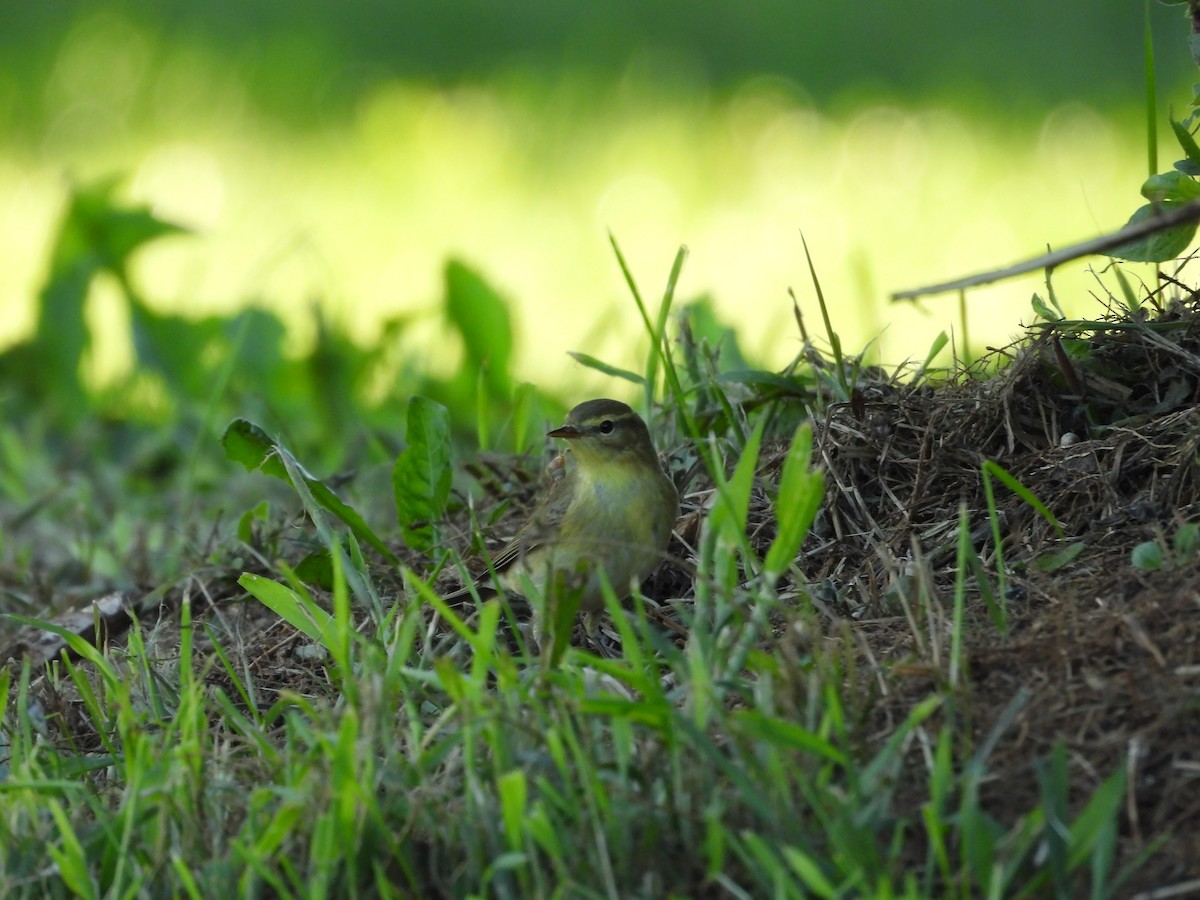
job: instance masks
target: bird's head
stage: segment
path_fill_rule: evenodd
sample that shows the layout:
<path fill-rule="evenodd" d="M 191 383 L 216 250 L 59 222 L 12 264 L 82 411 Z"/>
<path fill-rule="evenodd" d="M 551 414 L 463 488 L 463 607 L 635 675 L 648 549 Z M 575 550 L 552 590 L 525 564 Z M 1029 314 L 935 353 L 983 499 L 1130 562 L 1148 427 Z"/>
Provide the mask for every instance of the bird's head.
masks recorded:
<path fill-rule="evenodd" d="M 548 436 L 570 441 L 575 456 L 582 466 L 626 463 L 650 460 L 657 466 L 657 459 L 646 424 L 638 414 L 626 404 L 610 399 L 594 399 L 580 404 L 570 411 L 564 425 L 548 432 Z"/>

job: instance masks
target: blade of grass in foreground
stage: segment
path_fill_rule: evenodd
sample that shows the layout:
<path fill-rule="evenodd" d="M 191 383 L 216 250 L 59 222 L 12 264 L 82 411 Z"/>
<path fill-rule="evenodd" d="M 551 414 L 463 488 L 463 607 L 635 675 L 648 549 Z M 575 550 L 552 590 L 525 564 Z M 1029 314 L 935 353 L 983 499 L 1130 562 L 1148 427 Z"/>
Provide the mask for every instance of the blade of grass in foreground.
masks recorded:
<path fill-rule="evenodd" d="M 772 586 L 792 563 L 814 520 L 824 495 L 824 474 L 810 467 L 812 455 L 812 428 L 807 422 L 797 428 L 782 469 L 775 506 L 778 529 L 764 562 L 764 576 Z"/>

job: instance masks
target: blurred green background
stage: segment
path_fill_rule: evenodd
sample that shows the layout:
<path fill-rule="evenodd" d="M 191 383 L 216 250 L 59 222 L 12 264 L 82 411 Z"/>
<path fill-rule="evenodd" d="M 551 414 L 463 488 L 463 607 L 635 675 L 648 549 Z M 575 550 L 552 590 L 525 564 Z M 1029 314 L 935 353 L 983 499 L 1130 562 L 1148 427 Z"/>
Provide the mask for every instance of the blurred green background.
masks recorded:
<path fill-rule="evenodd" d="M 413 365 L 450 373 L 460 360 L 452 333 L 438 313 L 448 259 L 461 259 L 500 289 L 514 308 L 515 376 L 611 393 L 609 381 L 565 356 L 572 349 L 637 369 L 646 340 L 606 238 L 611 228 L 647 296 L 659 295 L 679 244 L 692 250 L 678 294 L 684 299 L 708 296 L 757 363 L 780 366 L 799 349 L 787 288 L 815 311 L 799 233 L 804 231 L 845 343 L 891 362 L 922 355 L 935 334 L 955 321 L 949 297 L 916 308 L 889 306 L 886 293 L 995 266 L 1116 227 L 1141 203 L 1137 190 L 1146 174 L 1142 3 L 1018 0 L 999 5 L 936 0 L 920 4 L 670 2 L 344 3 L 218 1 L 5 4 L 0 17 L 0 347 L 28 335 L 69 184 L 122 175 L 124 196 L 195 232 L 158 240 L 137 253 L 131 277 L 150 306 L 197 317 L 261 304 L 287 321 L 295 349 L 312 343 L 316 307 L 358 342 L 376 341 L 383 321 L 410 316 L 400 340 Z M 88 321 L 102 338 L 87 361 L 88 377 L 101 383 L 119 378 L 131 363 L 128 317 L 117 288 L 100 278 L 88 298 Z M 1168 103 L 1184 115 L 1194 74 L 1179 9 L 1151 5 L 1164 136 Z M 980 347 L 1016 331 L 1039 277 L 971 293 L 971 334 Z M 1102 290 L 1082 264 L 1055 277 L 1060 296 L 1077 309 Z"/>

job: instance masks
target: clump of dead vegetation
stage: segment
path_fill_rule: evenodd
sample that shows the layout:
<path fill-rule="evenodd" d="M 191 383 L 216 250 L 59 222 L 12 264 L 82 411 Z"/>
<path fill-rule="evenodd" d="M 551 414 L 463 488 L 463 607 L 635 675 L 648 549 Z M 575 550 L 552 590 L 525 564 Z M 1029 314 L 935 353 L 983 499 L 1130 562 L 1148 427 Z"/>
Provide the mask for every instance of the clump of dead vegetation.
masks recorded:
<path fill-rule="evenodd" d="M 1179 539 L 1200 517 L 1200 300 L 1192 293 L 1154 312 L 1113 313 L 1102 320 L 1042 324 L 980 368 L 993 371 L 937 386 L 880 381 L 861 385 L 855 402 L 833 405 L 816 419 L 817 441 L 828 474 L 825 518 L 807 544 L 803 565 L 831 629 L 839 619 L 857 620 L 850 632 L 868 673 L 862 676 L 872 697 L 870 716 L 885 731 L 944 670 L 935 664 L 950 635 L 954 586 L 960 577 L 956 547 L 960 522 L 968 522 L 973 545 L 991 578 L 1000 563 L 992 543 L 983 473 L 984 461 L 997 462 L 1044 504 L 1062 526 L 1059 532 L 1020 495 L 996 485 L 995 500 L 1002 540 L 1007 628 L 1001 635 L 977 601 L 968 611 L 966 677 L 960 687 L 977 734 L 986 734 L 1022 690 L 1029 697 L 997 751 L 988 800 L 998 815 L 1028 808 L 1038 790 L 1034 765 L 1058 742 L 1093 783 L 1123 764 L 1130 773 L 1123 838 L 1128 859 L 1158 840 L 1166 841 L 1136 879 L 1142 886 L 1161 886 L 1200 876 L 1200 714 L 1200 554 L 1192 541 Z M 1152 542 L 1163 550 L 1158 569 L 1137 564 L 1138 549 Z"/>

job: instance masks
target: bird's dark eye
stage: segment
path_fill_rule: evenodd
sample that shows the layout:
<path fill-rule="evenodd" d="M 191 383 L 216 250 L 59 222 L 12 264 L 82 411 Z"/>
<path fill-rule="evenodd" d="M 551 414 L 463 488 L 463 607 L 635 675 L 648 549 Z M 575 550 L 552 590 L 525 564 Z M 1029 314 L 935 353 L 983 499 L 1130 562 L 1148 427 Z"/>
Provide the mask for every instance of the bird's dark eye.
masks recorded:
<path fill-rule="evenodd" d="M 614 423 L 610 420 L 604 420 L 599 427 L 599 431 L 604 434 L 608 434 L 612 432 L 614 428 Z"/>

